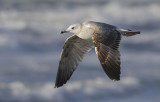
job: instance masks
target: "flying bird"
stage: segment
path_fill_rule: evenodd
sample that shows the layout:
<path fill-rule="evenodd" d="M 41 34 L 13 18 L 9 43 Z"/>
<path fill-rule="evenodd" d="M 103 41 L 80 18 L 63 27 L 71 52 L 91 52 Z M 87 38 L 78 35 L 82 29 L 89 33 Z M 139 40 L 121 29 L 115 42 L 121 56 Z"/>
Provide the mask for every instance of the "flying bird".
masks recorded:
<path fill-rule="evenodd" d="M 108 76 L 111 80 L 115 80 L 116 81 L 120 80 L 120 65 L 121 63 L 120 58 L 120 54 L 119 50 L 118 50 L 122 34 L 124 36 L 132 36 L 138 34 L 140 34 L 140 31 L 135 31 L 124 29 L 120 29 L 112 25 L 104 23 L 91 21 L 87 21 L 89 22 L 82 22 L 84 23 L 70 25 L 66 30 L 62 31 L 61 30 L 61 34 L 67 33 L 71 33 L 73 34 L 71 37 L 67 38 L 64 44 L 60 59 L 57 75 L 55 84 L 55 88 L 61 87 L 64 84 L 69 80 L 72 74 L 75 70 L 77 67 L 79 62 L 81 62 L 85 53 L 89 51 L 94 47 L 95 47 L 95 51 L 97 55 L 102 67 L 104 71 Z"/>

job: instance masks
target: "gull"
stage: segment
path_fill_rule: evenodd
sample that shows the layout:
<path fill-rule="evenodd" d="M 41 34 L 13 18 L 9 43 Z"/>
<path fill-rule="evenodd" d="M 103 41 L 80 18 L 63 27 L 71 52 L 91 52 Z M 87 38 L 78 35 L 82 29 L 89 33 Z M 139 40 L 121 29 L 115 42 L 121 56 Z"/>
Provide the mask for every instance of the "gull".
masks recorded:
<path fill-rule="evenodd" d="M 124 36 L 132 36 L 138 34 L 140 34 L 140 31 L 134 31 L 125 29 L 121 29 L 112 25 L 104 23 L 91 21 L 87 21 L 89 22 L 82 22 L 84 23 L 70 25 L 66 30 L 62 31 L 61 30 L 61 34 L 68 33 L 74 34 L 71 37 L 67 38 L 64 44 L 60 59 L 59 64 L 55 85 L 55 89 L 56 88 L 60 87 L 68 81 L 80 62 L 81 62 L 85 53 L 90 51 L 93 47 L 95 47 L 95 51 L 97 55 L 102 67 L 104 71 L 110 79 L 116 81 L 120 80 L 120 63 L 121 65 L 120 58 L 120 54 L 119 50 L 118 50 L 122 34 Z"/>

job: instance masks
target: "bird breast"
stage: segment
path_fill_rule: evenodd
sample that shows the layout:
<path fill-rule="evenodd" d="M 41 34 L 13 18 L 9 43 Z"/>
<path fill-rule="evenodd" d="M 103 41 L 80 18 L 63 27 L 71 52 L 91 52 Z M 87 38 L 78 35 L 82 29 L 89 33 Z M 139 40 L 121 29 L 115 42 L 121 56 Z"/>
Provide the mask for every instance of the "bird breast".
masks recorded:
<path fill-rule="evenodd" d="M 77 36 L 83 39 L 87 40 L 91 40 L 92 38 L 92 34 L 94 33 L 94 29 L 87 27 L 86 28 L 82 28 L 80 32 L 80 33 L 77 34 Z"/>

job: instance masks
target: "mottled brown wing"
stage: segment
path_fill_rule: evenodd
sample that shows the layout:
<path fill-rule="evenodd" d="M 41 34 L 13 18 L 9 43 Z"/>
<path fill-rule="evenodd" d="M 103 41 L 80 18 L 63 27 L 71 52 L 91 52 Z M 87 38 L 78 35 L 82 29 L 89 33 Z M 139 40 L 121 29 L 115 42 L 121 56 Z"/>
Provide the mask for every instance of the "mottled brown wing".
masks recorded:
<path fill-rule="evenodd" d="M 74 35 L 70 37 L 65 41 L 65 42 L 62 53 L 61 54 L 60 63 L 59 61 L 59 66 L 56 79 L 55 88 L 57 87 L 57 88 L 61 86 L 67 82 L 67 80 L 69 80 L 72 74 L 78 65 L 78 64 L 82 59 L 85 53 L 89 51 L 93 46 L 94 45 L 90 42 L 80 38 L 78 36 Z"/>
<path fill-rule="evenodd" d="M 103 68 L 105 72 L 111 80 L 120 80 L 120 52 L 118 51 L 119 45 L 121 38 L 121 36 L 119 32 L 115 30 L 111 30 L 104 32 L 100 34 L 99 33 L 95 33 L 92 38 L 95 46 L 95 50 L 98 57 Z"/>

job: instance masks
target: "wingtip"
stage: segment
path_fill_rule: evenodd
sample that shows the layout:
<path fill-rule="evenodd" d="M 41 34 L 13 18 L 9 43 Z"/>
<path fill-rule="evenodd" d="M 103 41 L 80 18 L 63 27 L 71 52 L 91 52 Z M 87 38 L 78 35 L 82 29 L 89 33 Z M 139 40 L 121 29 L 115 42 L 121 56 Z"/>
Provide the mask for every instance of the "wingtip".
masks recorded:
<path fill-rule="evenodd" d="M 54 88 L 59 88 L 60 86 L 55 85 Z"/>
<path fill-rule="evenodd" d="M 63 86 L 63 84 L 58 84 L 56 83 L 54 87 L 54 88 L 58 88 Z"/>
<path fill-rule="evenodd" d="M 61 86 L 56 83 L 54 87 L 55 88 L 59 88 Z"/>

